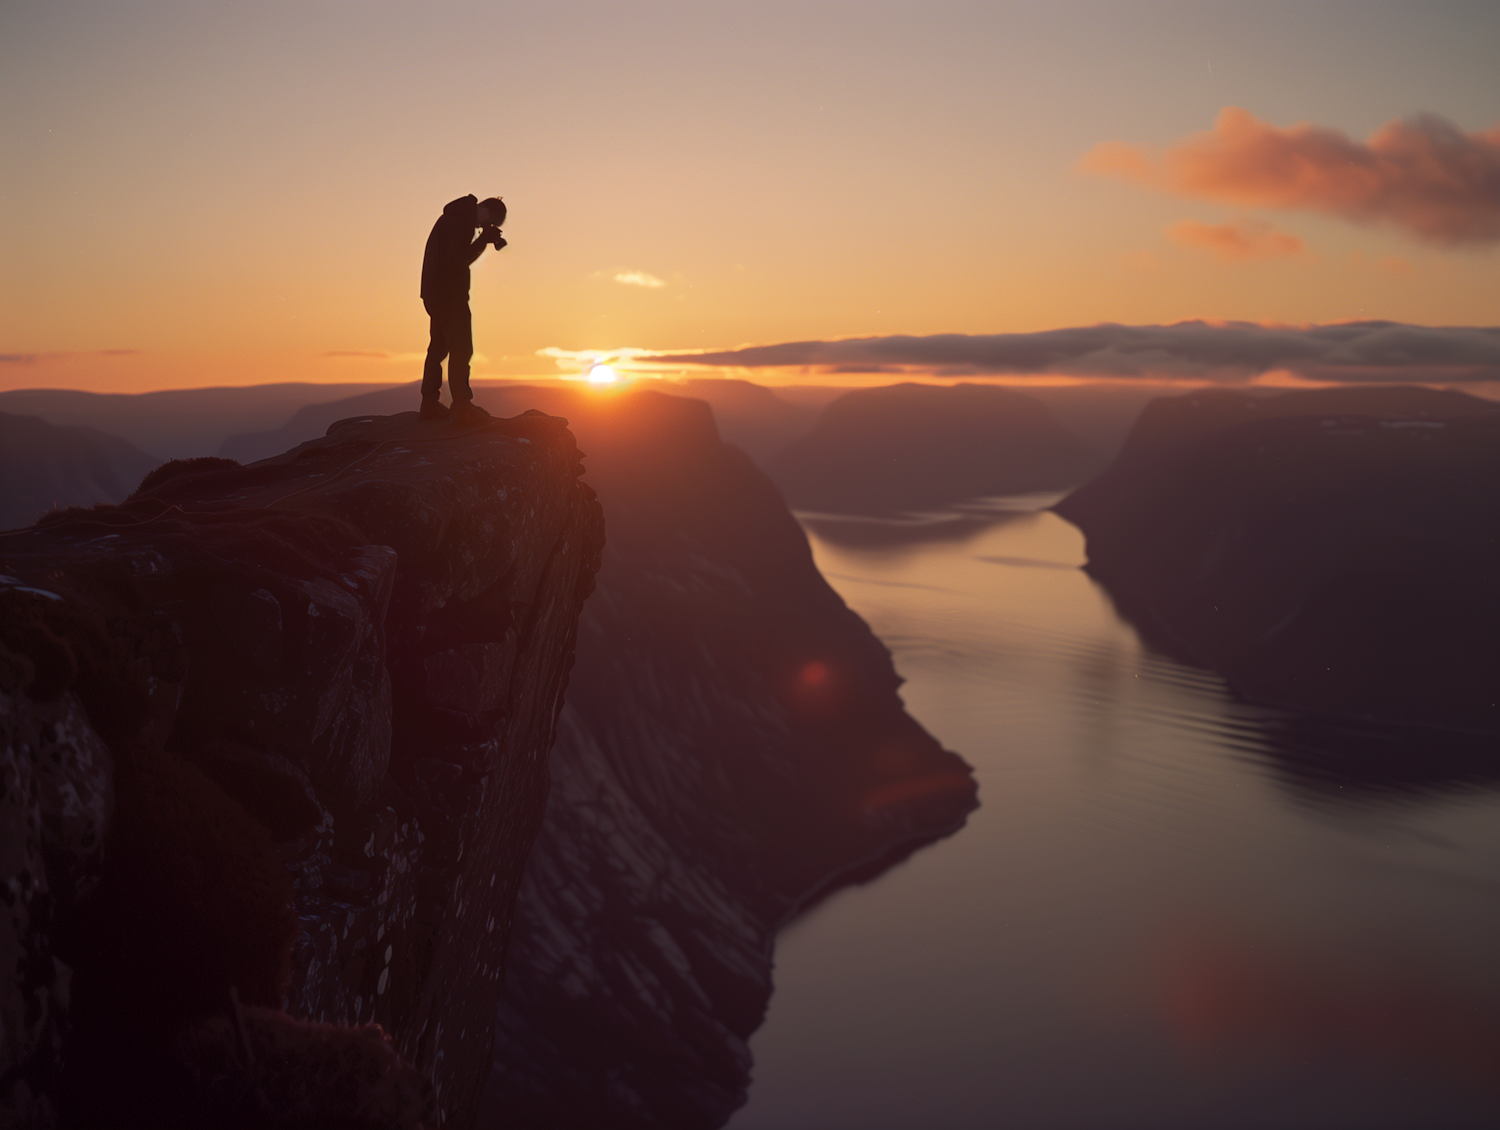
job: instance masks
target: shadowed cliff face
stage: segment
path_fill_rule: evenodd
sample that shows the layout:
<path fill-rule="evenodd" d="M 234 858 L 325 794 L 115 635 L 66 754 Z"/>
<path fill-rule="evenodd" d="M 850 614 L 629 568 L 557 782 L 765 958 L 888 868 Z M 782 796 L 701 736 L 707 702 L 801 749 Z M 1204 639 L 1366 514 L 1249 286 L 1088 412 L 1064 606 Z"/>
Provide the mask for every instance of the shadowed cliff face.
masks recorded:
<path fill-rule="evenodd" d="M 652 393 L 548 400 L 546 410 L 566 412 L 588 454 L 588 477 L 610 515 L 611 532 L 596 592 L 580 624 L 579 656 L 553 757 L 554 789 L 518 903 L 485 1125 L 515 1127 L 708 1127 L 721 1125 L 744 1100 L 751 1066 L 746 1040 L 761 1022 L 771 991 L 771 956 L 776 930 L 802 908 L 841 885 L 873 876 L 920 845 L 958 828 L 976 801 L 968 766 L 938 745 L 902 708 L 889 652 L 816 572 L 805 537 L 770 483 L 739 450 L 719 441 L 705 404 Z"/>
<path fill-rule="evenodd" d="M 362 1125 L 468 1124 L 486 1074 L 511 907 L 548 792 L 547 757 L 572 658 L 578 613 L 592 586 L 603 542 L 600 512 L 564 424 L 540 414 L 468 427 L 420 424 L 413 415 L 344 421 L 325 438 L 248 468 L 192 462 L 160 468 L 124 506 L 69 512 L 0 539 L 0 701 L 5 729 L 3 843 L 12 913 L 0 940 L 6 1111 L 45 1126 L 61 1111 L 63 1124 Z"/>
<path fill-rule="evenodd" d="M 1056 507 L 1088 535 L 1089 569 L 1154 646 L 1220 671 L 1244 695 L 1259 701 L 1375 721 L 1492 734 L 1500 732 L 1494 689 L 1500 685 L 1500 609 L 1493 581 L 1500 569 L 1500 413 L 1492 404 L 1459 394 L 1396 388 L 1293 393 L 1266 400 L 1217 391 L 1157 402 L 1148 408 L 1115 465 Z"/>

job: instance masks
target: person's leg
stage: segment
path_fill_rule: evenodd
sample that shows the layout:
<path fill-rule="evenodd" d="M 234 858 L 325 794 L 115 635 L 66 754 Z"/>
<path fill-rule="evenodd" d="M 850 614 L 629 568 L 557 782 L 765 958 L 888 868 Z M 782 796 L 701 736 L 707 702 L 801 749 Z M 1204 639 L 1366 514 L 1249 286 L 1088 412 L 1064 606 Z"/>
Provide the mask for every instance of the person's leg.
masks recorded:
<path fill-rule="evenodd" d="M 430 315 L 430 341 L 424 364 L 421 391 L 422 401 L 438 402 L 442 384 L 442 361 L 449 354 L 450 349 L 443 311 L 424 301 L 424 306 Z"/>
<path fill-rule="evenodd" d="M 451 311 L 446 327 L 448 350 L 448 374 L 450 395 L 454 404 L 472 400 L 469 378 L 473 350 L 471 310 L 465 302 Z"/>

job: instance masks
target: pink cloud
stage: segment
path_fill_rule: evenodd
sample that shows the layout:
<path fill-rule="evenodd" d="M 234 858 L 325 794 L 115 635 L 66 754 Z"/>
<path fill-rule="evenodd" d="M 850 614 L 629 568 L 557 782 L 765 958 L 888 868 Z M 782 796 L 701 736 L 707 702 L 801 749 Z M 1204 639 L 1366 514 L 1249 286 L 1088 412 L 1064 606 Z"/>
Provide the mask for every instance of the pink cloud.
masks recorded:
<path fill-rule="evenodd" d="M 1189 219 L 1171 227 L 1167 233 L 1178 243 L 1207 250 L 1222 260 L 1239 261 L 1257 259 L 1281 258 L 1300 254 L 1306 249 L 1303 241 L 1297 237 L 1277 230 L 1263 221 L 1245 220 L 1215 225 Z"/>
<path fill-rule="evenodd" d="M 1387 222 L 1420 239 L 1446 245 L 1500 242 L 1500 125 L 1482 133 L 1466 133 L 1444 118 L 1428 114 L 1387 123 L 1362 144 L 1335 130 L 1300 124 L 1283 130 L 1259 120 L 1242 108 L 1228 107 L 1221 111 L 1212 130 L 1186 138 L 1157 158 L 1122 142 L 1108 142 L 1095 147 L 1079 161 L 1083 171 L 1124 179 L 1184 196 L 1246 207 L 1319 212 L 1362 223 Z"/>

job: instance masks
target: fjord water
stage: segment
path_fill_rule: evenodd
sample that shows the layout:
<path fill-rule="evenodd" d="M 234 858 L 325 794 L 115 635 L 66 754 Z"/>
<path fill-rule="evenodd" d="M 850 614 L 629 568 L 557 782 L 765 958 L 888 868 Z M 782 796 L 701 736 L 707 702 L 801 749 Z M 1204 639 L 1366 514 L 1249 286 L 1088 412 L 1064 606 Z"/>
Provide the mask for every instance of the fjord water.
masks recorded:
<path fill-rule="evenodd" d="M 1471 1127 L 1500 1125 L 1500 770 L 1483 744 L 1318 723 L 1236 701 L 1216 677 L 1149 652 L 1085 572 L 1082 534 L 1030 497 L 912 527 L 804 516 L 819 568 L 893 651 L 909 711 L 976 768 L 982 805 L 963 830 L 867 885 L 841 892 L 783 931 L 776 950 L 776 989 L 766 1023 L 751 1041 L 756 1063 L 749 1103 L 730 1122 L 731 1130 L 960 1130 L 1001 1127 Z"/>

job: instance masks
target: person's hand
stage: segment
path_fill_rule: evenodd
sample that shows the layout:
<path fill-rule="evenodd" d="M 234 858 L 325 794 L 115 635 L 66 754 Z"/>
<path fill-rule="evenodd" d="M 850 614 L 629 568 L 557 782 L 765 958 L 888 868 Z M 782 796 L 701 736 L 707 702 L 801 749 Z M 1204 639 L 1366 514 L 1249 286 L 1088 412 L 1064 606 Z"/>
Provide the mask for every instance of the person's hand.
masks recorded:
<path fill-rule="evenodd" d="M 504 238 L 499 229 L 495 227 L 487 227 L 483 233 L 483 238 L 494 245 L 495 249 L 498 250 L 506 246 L 507 242 Z"/>

